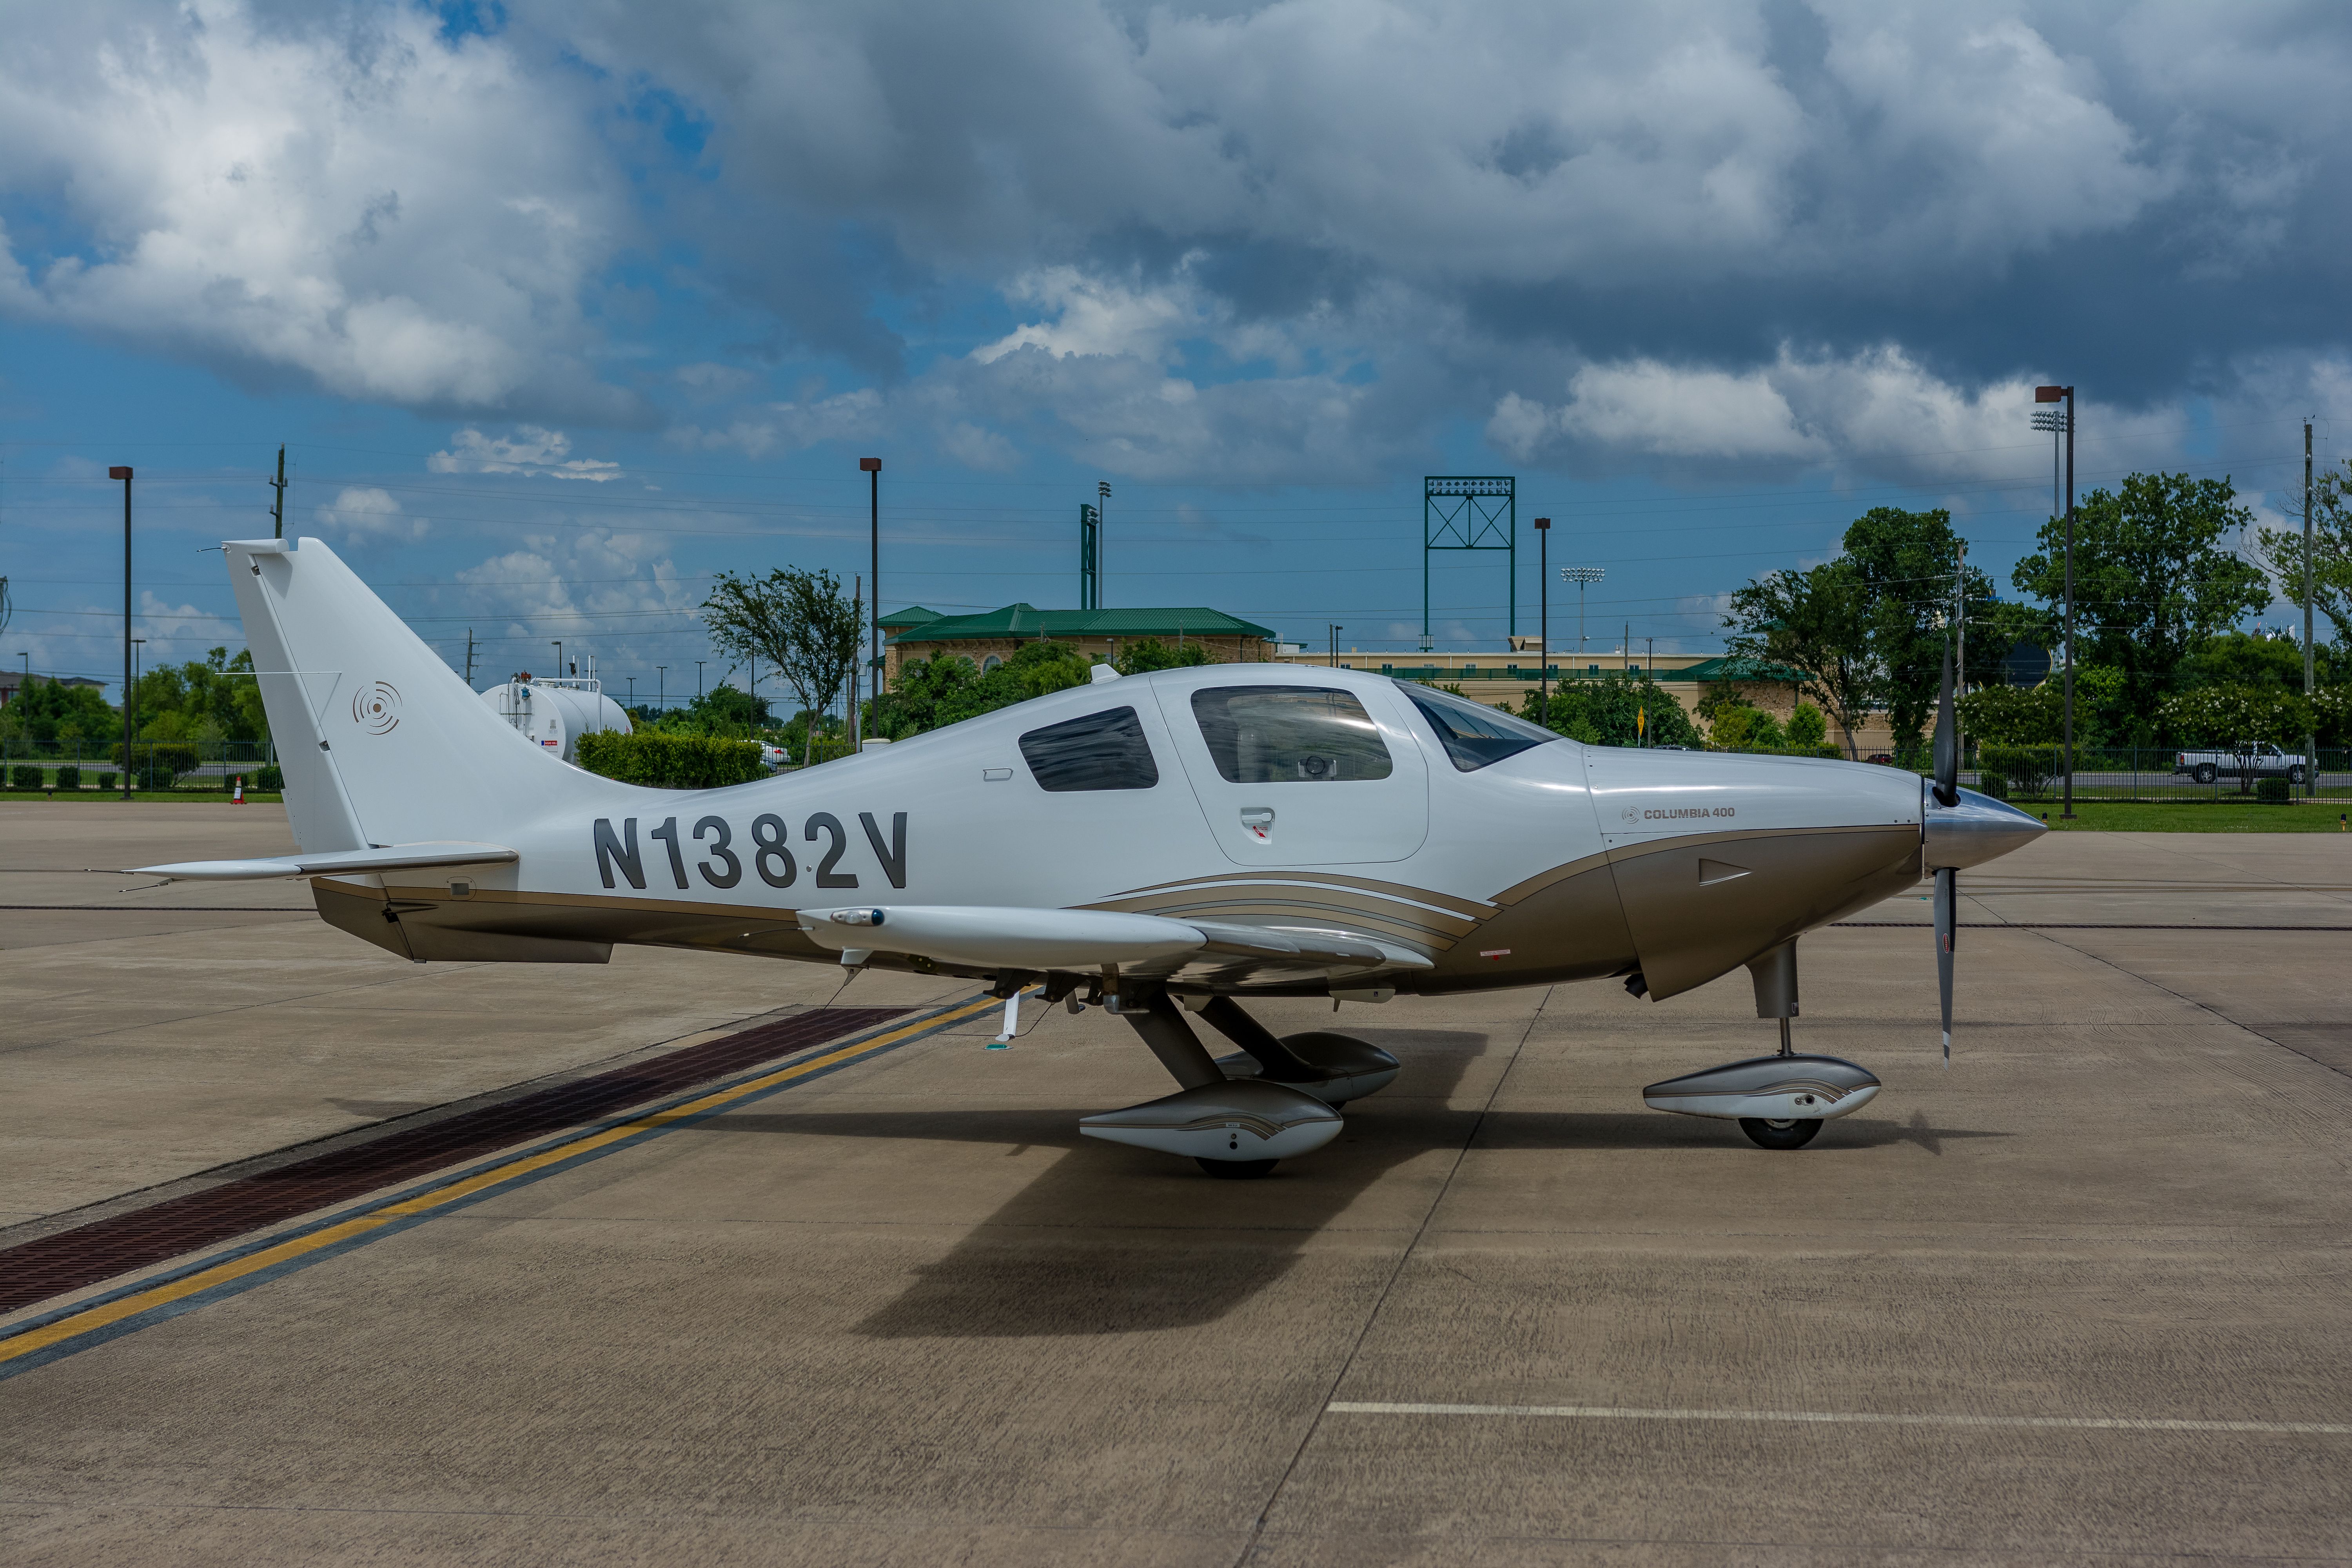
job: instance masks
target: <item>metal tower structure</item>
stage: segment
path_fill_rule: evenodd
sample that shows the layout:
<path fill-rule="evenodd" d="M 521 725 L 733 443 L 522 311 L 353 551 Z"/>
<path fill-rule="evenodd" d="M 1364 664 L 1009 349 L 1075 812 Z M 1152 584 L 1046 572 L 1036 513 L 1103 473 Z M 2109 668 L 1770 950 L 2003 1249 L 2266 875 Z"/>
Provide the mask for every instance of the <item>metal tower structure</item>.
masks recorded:
<path fill-rule="evenodd" d="M 1080 610 L 1098 609 L 1099 531 L 1100 524 L 1098 509 L 1091 503 L 1081 503 L 1079 510 L 1079 544 Z"/>
<path fill-rule="evenodd" d="M 1424 476 L 1424 607 L 1422 647 L 1424 652 L 1433 647 L 1431 613 L 1431 554 L 1437 551 L 1500 550 L 1509 553 L 1507 633 L 1516 636 L 1516 506 L 1514 476 Z"/>

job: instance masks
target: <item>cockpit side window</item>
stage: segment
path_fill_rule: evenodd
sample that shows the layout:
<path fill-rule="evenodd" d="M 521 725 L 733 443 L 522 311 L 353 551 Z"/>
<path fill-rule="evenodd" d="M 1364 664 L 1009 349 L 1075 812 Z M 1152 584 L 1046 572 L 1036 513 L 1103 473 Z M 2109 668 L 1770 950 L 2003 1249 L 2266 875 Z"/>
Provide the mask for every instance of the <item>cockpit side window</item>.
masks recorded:
<path fill-rule="evenodd" d="M 1120 707 L 1037 729 L 1021 735 L 1019 746 L 1039 787 L 1050 793 L 1150 789 L 1160 782 L 1159 771 L 1134 707 Z"/>
<path fill-rule="evenodd" d="M 1502 710 L 1426 686 L 1401 681 L 1397 684 L 1430 723 L 1458 772 L 1472 772 L 1542 743 L 1561 738 L 1552 731 L 1511 716 Z"/>
<path fill-rule="evenodd" d="M 1367 781 L 1390 777 L 1394 764 L 1373 721 L 1355 697 L 1345 690 L 1324 688 L 1254 685 L 1195 691 L 1191 702 L 1210 755 L 1223 778 L 1234 784 Z"/>

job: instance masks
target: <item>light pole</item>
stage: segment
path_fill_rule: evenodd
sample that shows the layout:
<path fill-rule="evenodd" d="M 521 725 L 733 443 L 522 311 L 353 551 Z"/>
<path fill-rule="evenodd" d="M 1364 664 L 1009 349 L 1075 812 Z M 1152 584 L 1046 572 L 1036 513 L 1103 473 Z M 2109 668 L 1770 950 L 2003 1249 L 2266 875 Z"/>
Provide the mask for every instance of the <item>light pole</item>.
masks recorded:
<path fill-rule="evenodd" d="M 1605 579 L 1605 569 L 1591 567 L 1566 567 L 1562 573 L 1563 580 L 1575 583 L 1579 588 L 1579 647 L 1580 658 L 1583 655 L 1586 647 L 1584 608 L 1586 585 Z"/>
<path fill-rule="evenodd" d="M 2071 385 L 2037 385 L 2034 395 L 2037 405 L 2063 402 L 2066 405 L 2061 418 L 2065 445 L 2063 647 L 2064 650 L 2063 759 L 2064 780 L 2062 820 L 2074 819 L 2074 550 L 2075 517 L 2074 496 L 2075 388 Z"/>
<path fill-rule="evenodd" d="M 1329 637 L 1329 652 L 1328 661 L 1329 667 L 1336 668 L 1336 636 L 1339 631 L 1345 628 L 1339 624 L 1327 624 Z"/>
<path fill-rule="evenodd" d="M 134 656 L 131 684 L 135 688 L 136 680 L 143 671 L 141 667 L 143 663 L 143 646 L 147 638 L 131 638 Z M 126 760 L 125 766 L 127 778 L 130 771 L 131 752 L 129 743 L 126 743 L 125 752 Z"/>
<path fill-rule="evenodd" d="M 2310 713 L 2312 700 L 2312 420 L 2303 420 L 2303 710 Z M 2303 733 L 2303 795 L 2319 795 L 2319 732 L 2305 728 Z"/>
<path fill-rule="evenodd" d="M 1538 535 L 1539 561 L 1539 692 L 1538 722 L 1548 728 L 1549 676 L 1549 644 L 1548 614 L 1549 596 L 1548 537 L 1552 522 L 1547 516 L 1534 519 L 1533 525 Z"/>
<path fill-rule="evenodd" d="M 881 627 L 879 622 L 878 514 L 878 481 L 883 461 L 877 458 L 860 458 L 859 468 L 869 476 L 870 545 L 870 579 L 876 589 L 869 606 L 871 685 L 874 695 L 878 698 L 882 688 Z"/>
<path fill-rule="evenodd" d="M 627 677 L 628 705 L 633 715 L 634 713 L 634 677 Z"/>
<path fill-rule="evenodd" d="M 1104 590 L 1106 576 L 1104 563 L 1107 545 L 1107 507 L 1113 489 L 1107 480 L 1098 481 L 1097 493 L 1096 547 L 1094 560 L 1096 609 L 1106 608 Z"/>
<path fill-rule="evenodd" d="M 657 711 L 666 711 L 666 666 L 657 666 Z"/>
<path fill-rule="evenodd" d="M 123 747 L 124 751 L 123 797 L 126 802 L 131 799 L 132 684 L 132 493 L 133 468 L 128 466 L 115 466 L 109 468 L 109 478 L 123 482 L 124 553 L 124 640 Z"/>
<path fill-rule="evenodd" d="M 701 700 L 704 689 L 704 668 L 706 661 L 701 659 L 696 660 L 698 671 L 698 704 Z"/>
<path fill-rule="evenodd" d="M 566 674 L 562 641 L 551 639 L 551 645 L 557 652 L 557 679 L 563 679 Z"/>

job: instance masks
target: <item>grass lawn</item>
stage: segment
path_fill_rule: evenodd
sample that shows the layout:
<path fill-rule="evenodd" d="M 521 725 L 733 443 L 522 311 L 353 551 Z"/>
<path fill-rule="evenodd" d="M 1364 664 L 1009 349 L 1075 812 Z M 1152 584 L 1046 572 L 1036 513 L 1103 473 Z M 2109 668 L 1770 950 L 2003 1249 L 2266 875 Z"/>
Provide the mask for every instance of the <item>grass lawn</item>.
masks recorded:
<path fill-rule="evenodd" d="M 2164 832 L 2338 832 L 2342 827 L 2340 817 L 2352 805 L 2341 800 L 2281 805 L 2229 802 L 2130 803 L 2084 801 L 2077 798 L 2075 821 L 2061 821 L 2062 803 L 2055 799 L 2012 802 L 2021 809 L 2046 818 L 2053 830 Z"/>
<path fill-rule="evenodd" d="M 77 791 L 35 793 L 0 789 L 0 802 L 18 802 L 51 800 L 91 802 L 121 801 L 120 789 L 102 793 L 89 786 Z M 135 791 L 131 799 L 140 803 L 199 803 L 224 804 L 231 799 L 227 791 L 185 789 L 171 791 Z M 247 804 L 279 803 L 283 797 L 275 792 L 267 794 L 247 790 L 246 796 Z"/>

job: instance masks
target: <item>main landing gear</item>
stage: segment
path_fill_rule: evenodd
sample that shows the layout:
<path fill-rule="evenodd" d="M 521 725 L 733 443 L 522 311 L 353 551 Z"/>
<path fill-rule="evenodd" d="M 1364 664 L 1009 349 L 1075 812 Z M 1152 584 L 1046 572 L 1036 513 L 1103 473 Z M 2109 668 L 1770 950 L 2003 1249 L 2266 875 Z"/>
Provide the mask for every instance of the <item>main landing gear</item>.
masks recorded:
<path fill-rule="evenodd" d="M 1744 1133 L 1761 1149 L 1794 1152 L 1814 1140 L 1823 1121 L 1849 1114 L 1876 1097 L 1881 1082 L 1864 1068 L 1841 1058 L 1795 1053 L 1790 1041 L 1790 1019 L 1799 1014 L 1794 940 L 1750 962 L 1759 1016 L 1779 1019 L 1780 1044 L 1777 1055 L 1745 1059 L 1648 1086 L 1643 1095 L 1650 1109 L 1738 1121 Z"/>
<path fill-rule="evenodd" d="M 1397 1058 L 1360 1040 L 1322 1031 L 1276 1037 L 1228 997 L 1217 996 L 1198 1007 L 1200 1016 L 1243 1049 L 1223 1058 L 1211 1058 L 1166 990 L 1155 988 L 1144 996 L 1122 995 L 1118 1011 L 1181 1086 L 1179 1092 L 1145 1103 L 1082 1119 L 1084 1135 L 1192 1158 L 1213 1177 L 1252 1180 L 1271 1173 L 1280 1160 L 1313 1152 L 1336 1138 L 1343 1124 L 1338 1110 L 1347 1102 L 1387 1087 L 1400 1068 Z"/>

